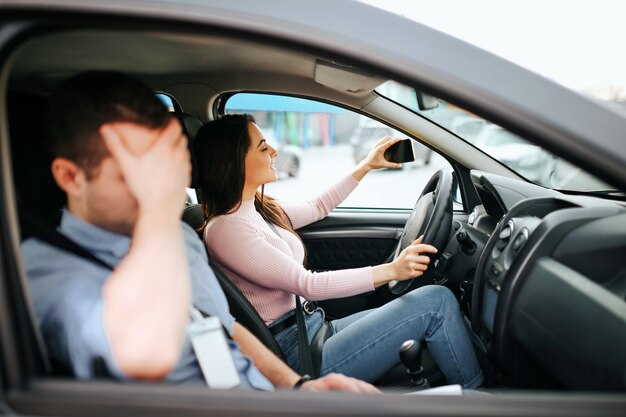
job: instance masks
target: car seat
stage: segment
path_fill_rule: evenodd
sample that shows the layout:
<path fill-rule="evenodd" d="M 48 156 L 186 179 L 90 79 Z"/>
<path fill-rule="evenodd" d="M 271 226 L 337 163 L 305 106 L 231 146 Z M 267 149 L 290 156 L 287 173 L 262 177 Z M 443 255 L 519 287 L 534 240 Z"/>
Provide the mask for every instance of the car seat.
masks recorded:
<path fill-rule="evenodd" d="M 231 314 L 235 317 L 237 321 L 250 331 L 269 349 L 286 363 L 284 355 L 278 344 L 266 325 L 257 312 L 240 290 L 224 275 L 217 265 L 210 261 L 210 265 L 216 276 L 226 296 Z M 176 117 L 180 120 L 183 129 L 189 140 L 190 157 L 192 166 L 192 188 L 198 188 L 197 171 L 197 163 L 193 149 L 193 141 L 197 132 L 203 123 L 196 117 L 192 115 L 184 113 L 175 113 Z M 196 230 L 201 239 L 201 229 L 205 222 L 205 218 L 201 204 L 191 204 L 184 208 L 182 216 L 182 220 Z"/>

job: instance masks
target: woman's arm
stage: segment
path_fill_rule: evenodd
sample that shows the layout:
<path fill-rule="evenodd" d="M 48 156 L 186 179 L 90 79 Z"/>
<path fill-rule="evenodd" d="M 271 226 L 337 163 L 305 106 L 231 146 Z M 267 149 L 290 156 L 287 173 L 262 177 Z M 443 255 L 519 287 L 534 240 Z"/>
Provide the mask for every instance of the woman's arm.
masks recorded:
<path fill-rule="evenodd" d="M 213 224 L 205 235 L 205 242 L 212 257 L 238 275 L 258 285 L 299 295 L 311 300 L 317 300 L 355 295 L 374 290 L 374 278 L 370 267 L 316 273 L 306 270 L 301 263 L 294 259 L 290 248 L 282 247 L 289 244 L 277 236 L 267 236 L 252 223 L 243 218 L 224 218 Z"/>
<path fill-rule="evenodd" d="M 322 194 L 308 201 L 299 203 L 285 203 L 281 202 L 281 205 L 291 222 L 294 229 L 298 229 L 319 220 L 323 218 L 346 198 L 356 187 L 359 183 L 352 175 L 348 175 Z"/>
<path fill-rule="evenodd" d="M 323 218 L 332 210 L 338 206 L 356 187 L 366 174 L 373 170 L 384 168 L 400 168 L 401 164 L 389 162 L 384 159 L 384 152 L 392 145 L 402 139 L 399 138 L 393 139 L 386 137 L 377 142 L 365 159 L 359 162 L 351 174 L 347 176 L 324 193 L 304 203 L 281 203 L 282 206 L 290 220 L 294 229 L 298 229 Z"/>
<path fill-rule="evenodd" d="M 205 242 L 210 253 L 216 260 L 238 275 L 260 286 L 296 294 L 311 300 L 319 300 L 351 296 L 372 290 L 393 280 L 402 280 L 421 276 L 427 268 L 430 260 L 424 253 L 436 253 L 437 249 L 430 245 L 421 243 L 422 236 L 405 248 L 393 262 L 376 266 L 323 272 L 312 272 L 307 270 L 294 258 L 287 242 L 274 234 L 267 236 L 252 223 L 242 218 L 222 218 L 219 222 L 214 224 L 205 236 Z"/>

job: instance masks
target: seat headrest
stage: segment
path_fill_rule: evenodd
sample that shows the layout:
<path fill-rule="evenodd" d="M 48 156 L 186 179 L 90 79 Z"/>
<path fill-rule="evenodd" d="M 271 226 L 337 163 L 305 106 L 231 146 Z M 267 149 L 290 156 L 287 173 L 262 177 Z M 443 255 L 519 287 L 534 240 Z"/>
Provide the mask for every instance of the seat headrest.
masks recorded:
<path fill-rule="evenodd" d="M 203 207 L 201 204 L 193 204 L 186 207 L 183 211 L 182 220 L 189 225 L 195 230 L 197 231 L 202 240 L 202 227 L 205 222 Z"/>
<path fill-rule="evenodd" d="M 197 133 L 203 124 L 199 118 L 191 114 L 179 112 L 172 113 L 177 117 L 181 124 L 184 132 L 188 138 L 188 146 L 192 168 L 190 188 L 198 188 L 198 166 L 193 143 Z"/>
<path fill-rule="evenodd" d="M 176 112 L 175 115 L 179 120 L 182 126 L 185 133 L 189 138 L 192 142 L 194 140 L 197 132 L 203 125 L 202 121 L 194 115 L 186 113 Z"/>

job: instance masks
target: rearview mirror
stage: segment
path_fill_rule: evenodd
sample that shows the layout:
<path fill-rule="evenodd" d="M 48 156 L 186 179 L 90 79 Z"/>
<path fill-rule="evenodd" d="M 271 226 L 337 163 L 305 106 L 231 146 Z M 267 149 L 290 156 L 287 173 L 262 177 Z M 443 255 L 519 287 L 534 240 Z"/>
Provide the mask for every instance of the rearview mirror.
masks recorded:
<path fill-rule="evenodd" d="M 418 104 L 419 109 L 423 111 L 426 110 L 430 110 L 438 107 L 438 99 L 435 97 L 427 94 L 423 92 L 416 89 L 415 92 Z"/>

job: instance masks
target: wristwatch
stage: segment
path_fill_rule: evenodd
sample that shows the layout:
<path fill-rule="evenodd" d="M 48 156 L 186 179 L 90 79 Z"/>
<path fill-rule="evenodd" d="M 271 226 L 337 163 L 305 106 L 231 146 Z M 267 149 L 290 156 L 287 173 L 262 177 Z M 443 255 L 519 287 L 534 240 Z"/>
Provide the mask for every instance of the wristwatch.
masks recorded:
<path fill-rule="evenodd" d="M 300 379 L 294 384 L 293 389 L 295 390 L 299 390 L 300 388 L 304 383 L 313 379 L 310 375 L 306 374 L 303 374 Z"/>

